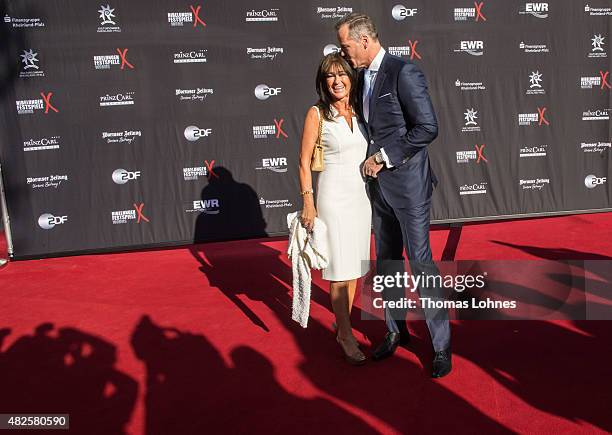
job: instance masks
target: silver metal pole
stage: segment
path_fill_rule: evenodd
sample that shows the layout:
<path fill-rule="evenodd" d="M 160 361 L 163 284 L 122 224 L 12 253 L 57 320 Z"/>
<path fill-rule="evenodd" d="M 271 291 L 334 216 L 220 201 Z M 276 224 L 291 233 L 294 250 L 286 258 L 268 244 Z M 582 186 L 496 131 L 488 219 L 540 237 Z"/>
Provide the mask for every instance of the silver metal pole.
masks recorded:
<path fill-rule="evenodd" d="M 3 180 L 2 171 L 2 166 L 0 162 L 0 205 L 2 213 L 3 222 L 4 228 L 7 244 L 9 257 L 13 257 L 13 248 L 11 230 L 10 225 L 10 221 L 5 195 Z"/>

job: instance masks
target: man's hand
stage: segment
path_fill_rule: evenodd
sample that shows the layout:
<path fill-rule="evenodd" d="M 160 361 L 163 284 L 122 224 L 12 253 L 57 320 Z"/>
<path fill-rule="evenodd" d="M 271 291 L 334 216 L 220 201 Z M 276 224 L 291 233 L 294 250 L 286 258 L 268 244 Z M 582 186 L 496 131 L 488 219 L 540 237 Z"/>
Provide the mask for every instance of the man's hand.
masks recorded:
<path fill-rule="evenodd" d="M 383 167 L 384 163 L 377 164 L 374 155 L 364 161 L 362 168 L 362 173 L 364 177 L 368 176 L 376 178 L 378 173 Z"/>

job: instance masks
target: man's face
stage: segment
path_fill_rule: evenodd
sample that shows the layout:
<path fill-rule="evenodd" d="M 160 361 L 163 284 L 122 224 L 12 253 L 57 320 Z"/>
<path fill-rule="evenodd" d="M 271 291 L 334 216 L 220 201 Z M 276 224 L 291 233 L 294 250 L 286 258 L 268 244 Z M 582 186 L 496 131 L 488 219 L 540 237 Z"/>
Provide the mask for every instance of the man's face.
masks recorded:
<path fill-rule="evenodd" d="M 363 41 L 355 41 L 349 37 L 349 32 L 348 25 L 342 25 L 337 33 L 338 39 L 343 57 L 355 68 L 368 67 L 368 58 L 366 49 L 365 49 Z"/>

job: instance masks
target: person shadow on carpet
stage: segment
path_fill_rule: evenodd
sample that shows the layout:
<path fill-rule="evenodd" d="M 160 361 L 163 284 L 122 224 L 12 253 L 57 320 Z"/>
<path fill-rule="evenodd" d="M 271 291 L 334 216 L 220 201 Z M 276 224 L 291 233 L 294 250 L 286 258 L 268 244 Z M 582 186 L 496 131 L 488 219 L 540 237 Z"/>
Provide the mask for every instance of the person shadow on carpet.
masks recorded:
<path fill-rule="evenodd" d="M 245 183 L 237 182 L 230 171 L 224 167 L 220 166 L 209 170 L 208 177 L 208 183 L 201 192 L 201 203 L 202 209 L 196 220 L 193 239 L 194 243 L 221 240 L 260 238 L 267 237 L 266 224 L 259 203 L 259 199 L 252 187 Z"/>
<path fill-rule="evenodd" d="M 410 327 L 414 333 L 413 342 L 409 349 L 399 349 L 395 357 L 380 363 L 369 362 L 365 367 L 348 368 L 334 339 L 329 294 L 317 285 L 318 277 L 313 281 L 311 303 L 323 307 L 328 319 L 327 327 L 318 318 L 321 314 L 310 318 L 308 328 L 304 329 L 291 319 L 292 295 L 292 284 L 291 268 L 284 252 L 267 246 L 265 241 L 248 241 L 198 245 L 190 248 L 210 286 L 217 288 L 240 309 L 255 326 L 271 333 L 265 321 L 271 316 L 289 332 L 303 359 L 298 368 L 306 378 L 320 390 L 375 417 L 398 432 L 453 431 L 457 433 L 511 433 L 507 429 L 482 413 L 466 401 L 430 379 L 430 346 L 424 322 L 416 322 Z M 363 320 L 367 315 L 358 307 L 361 295 L 357 295 L 352 314 L 352 325 L 362 336 L 382 338 L 385 331 L 383 320 L 369 321 Z M 407 400 L 413 390 L 422 392 L 432 404 L 431 410 L 434 414 L 437 406 L 443 406 L 448 418 L 438 419 L 422 411 L 421 400 Z M 233 326 L 241 335 L 248 337 L 255 333 L 239 319 L 232 318 Z M 471 426 L 459 430 L 454 422 L 461 419 L 472 421 Z M 420 360 L 420 365 L 406 359 L 405 352 L 413 352 Z M 320 311 L 313 306 L 311 312 Z M 360 433 L 360 426 L 355 430 Z"/>
<path fill-rule="evenodd" d="M 21 336 L 3 351 L 2 343 L 11 334 L 9 329 L 0 330 L 0 409 L 3 413 L 70 414 L 70 433 L 110 435 L 126 435 L 125 427 L 132 415 L 137 396 L 138 384 L 134 379 L 116 369 L 117 351 L 114 345 L 102 339 L 74 328 L 56 328 L 50 323 L 43 323 L 35 328 L 34 334 Z"/>
<path fill-rule="evenodd" d="M 145 434 L 150 435 L 177 433 L 183 435 L 209 433 L 279 433 L 308 434 L 317 432 L 321 420 L 336 422 L 337 428 L 358 429 L 360 434 L 378 433 L 358 418 L 330 401 L 321 397 L 302 398 L 289 393 L 277 382 L 274 367 L 265 356 L 248 346 L 240 346 L 229 352 L 230 364 L 226 363 L 219 352 L 204 335 L 161 326 L 145 315 L 141 318 L 132 335 L 131 342 L 135 354 L 144 364 L 146 369 L 145 418 Z"/>

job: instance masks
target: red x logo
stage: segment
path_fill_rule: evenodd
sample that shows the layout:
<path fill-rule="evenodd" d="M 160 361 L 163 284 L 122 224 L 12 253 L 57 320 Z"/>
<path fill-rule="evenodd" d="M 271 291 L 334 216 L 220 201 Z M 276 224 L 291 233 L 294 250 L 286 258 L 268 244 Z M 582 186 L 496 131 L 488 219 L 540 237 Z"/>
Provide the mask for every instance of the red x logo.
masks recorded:
<path fill-rule="evenodd" d="M 411 40 L 409 40 L 410 52 L 410 60 L 412 60 L 416 57 L 417 59 L 421 60 L 421 57 L 419 53 L 417 52 L 416 47 L 419 41 L 417 40 L 414 41 L 414 42 Z"/>
<path fill-rule="evenodd" d="M 482 13 L 482 9 L 484 5 L 484 2 L 479 2 L 481 3 L 474 2 L 474 5 L 476 10 L 476 14 L 475 21 L 479 21 L 479 19 L 483 19 L 481 20 L 485 21 L 487 20 L 485 16 Z"/>
<path fill-rule="evenodd" d="M 130 68 L 130 69 L 134 69 L 134 66 L 128 62 L 126 58 L 126 54 L 128 50 L 127 48 L 122 50 L 118 48 L 116 50 L 119 54 L 121 58 L 121 65 L 120 69 L 123 70 L 126 66 Z"/>
<path fill-rule="evenodd" d="M 477 143 L 475 146 L 477 153 L 477 163 L 480 163 L 481 159 L 482 160 L 487 163 L 488 163 L 488 161 L 485 157 L 483 153 L 483 152 L 485 145 L 485 144 L 480 145 L 480 147 Z"/>
<path fill-rule="evenodd" d="M 541 108 L 539 107 L 536 109 L 538 110 L 539 118 L 539 123 L 540 127 L 544 122 L 544 124 L 549 125 L 549 121 L 547 120 L 546 119 L 544 115 L 547 109 L 546 107 Z"/>
<path fill-rule="evenodd" d="M 40 93 L 44 101 L 45 105 L 45 114 L 48 114 L 49 109 L 53 110 L 54 112 L 59 113 L 59 110 L 52 105 L 50 101 L 53 94 L 54 93 L 50 92 L 46 94 L 43 92 Z"/>
<path fill-rule="evenodd" d="M 612 87 L 608 81 L 609 71 L 606 71 L 605 73 L 602 71 L 600 71 L 600 75 L 602 79 L 601 89 L 603 90 L 604 88 L 605 87 L 609 89 L 612 89 Z"/>
<path fill-rule="evenodd" d="M 215 163 L 215 160 L 211 160 L 210 162 L 207 160 L 204 161 L 205 165 L 208 171 L 208 177 L 214 177 L 219 178 L 219 176 L 214 172 L 213 167 Z"/>
<path fill-rule="evenodd" d="M 141 223 L 141 219 L 148 223 L 149 222 L 150 222 L 148 218 L 145 216 L 144 215 L 142 211 L 144 206 L 144 203 L 141 203 L 137 205 L 138 204 L 134 203 L 133 206 L 137 213 L 138 214 L 137 219 L 137 223 Z"/>
<path fill-rule="evenodd" d="M 283 137 L 288 138 L 288 135 L 284 132 L 282 128 L 282 124 L 284 123 L 284 119 L 281 118 L 279 122 L 275 117 L 274 121 L 276 128 L 276 137 L 277 139 L 280 138 L 280 135 L 285 136 Z"/>
<path fill-rule="evenodd" d="M 199 17 L 199 14 L 201 9 L 201 5 L 196 6 L 198 7 L 190 6 L 192 12 L 194 16 L 193 27 L 196 27 L 198 23 L 202 25 L 204 27 L 206 26 L 205 22 Z"/>

